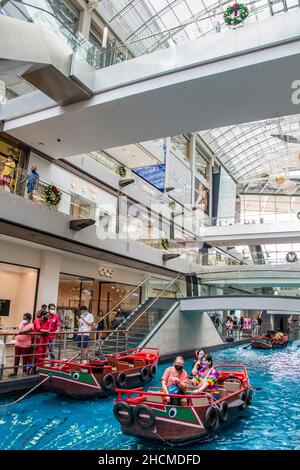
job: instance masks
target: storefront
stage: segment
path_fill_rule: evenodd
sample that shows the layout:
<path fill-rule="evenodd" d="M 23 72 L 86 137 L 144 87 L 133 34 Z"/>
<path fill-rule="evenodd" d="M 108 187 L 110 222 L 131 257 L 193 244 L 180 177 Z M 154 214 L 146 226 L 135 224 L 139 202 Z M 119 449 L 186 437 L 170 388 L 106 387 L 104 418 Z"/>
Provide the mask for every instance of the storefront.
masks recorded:
<path fill-rule="evenodd" d="M 14 140 L 1 135 L 0 140 L 0 189 L 10 192 L 15 192 L 19 193 L 23 188 L 23 177 L 25 174 L 25 170 L 24 170 L 28 156 L 28 151 L 22 144 Z"/>
<path fill-rule="evenodd" d="M 37 287 L 39 274 L 39 270 L 34 268 L 12 264 L 0 262 L 0 327 L 3 328 L 18 326 L 25 312 L 33 312 L 35 308 L 37 292 Z"/>

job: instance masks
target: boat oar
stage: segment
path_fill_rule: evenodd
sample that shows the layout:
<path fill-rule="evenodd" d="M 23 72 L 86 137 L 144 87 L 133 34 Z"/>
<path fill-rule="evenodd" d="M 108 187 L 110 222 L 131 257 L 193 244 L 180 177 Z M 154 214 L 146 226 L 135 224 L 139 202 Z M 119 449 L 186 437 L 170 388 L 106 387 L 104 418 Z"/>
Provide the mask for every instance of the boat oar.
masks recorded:
<path fill-rule="evenodd" d="M 255 343 L 253 342 L 251 342 L 251 343 L 244 347 L 242 348 L 245 349 L 246 349 L 250 347 L 251 346 L 253 346 L 251 345 Z"/>

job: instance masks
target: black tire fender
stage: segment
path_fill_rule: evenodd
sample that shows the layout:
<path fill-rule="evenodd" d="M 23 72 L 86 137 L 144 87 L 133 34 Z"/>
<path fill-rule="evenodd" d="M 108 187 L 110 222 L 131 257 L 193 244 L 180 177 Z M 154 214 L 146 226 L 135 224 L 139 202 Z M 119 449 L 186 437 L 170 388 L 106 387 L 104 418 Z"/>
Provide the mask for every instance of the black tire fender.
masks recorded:
<path fill-rule="evenodd" d="M 134 417 L 136 421 L 142 429 L 149 429 L 155 425 L 155 416 L 151 408 L 150 408 L 146 405 L 142 404 L 135 406 L 134 413 Z M 149 418 L 147 419 L 141 418 L 141 415 L 145 415 Z"/>
<path fill-rule="evenodd" d="M 244 402 L 244 403 L 240 405 L 240 409 L 242 410 L 246 408 L 247 404 L 246 399 L 247 401 L 247 396 L 246 391 L 244 391 L 240 393 L 239 398 L 240 400 Z"/>
<path fill-rule="evenodd" d="M 152 364 L 149 370 L 149 374 L 152 379 L 156 374 L 157 370 L 157 364 Z"/>
<path fill-rule="evenodd" d="M 116 383 L 118 387 L 123 387 L 125 385 L 127 378 L 126 374 L 124 372 L 120 372 L 117 376 L 116 379 Z"/>
<path fill-rule="evenodd" d="M 101 385 L 103 390 L 109 392 L 107 391 L 111 391 L 114 386 L 114 378 L 112 374 L 107 374 L 105 375 L 104 375 L 101 381 Z"/>
<path fill-rule="evenodd" d="M 209 406 L 205 413 L 204 420 L 204 424 L 205 428 L 209 431 L 213 430 L 217 425 L 218 423 L 218 413 L 215 407 Z"/>
<path fill-rule="evenodd" d="M 229 415 L 229 407 L 227 402 L 222 402 L 221 405 L 221 410 L 219 410 L 219 419 L 221 423 L 224 423 L 228 421 Z"/>
<path fill-rule="evenodd" d="M 142 382 L 144 382 L 149 379 L 150 373 L 149 368 L 145 366 L 146 367 L 143 367 L 140 373 L 140 378 Z"/>
<path fill-rule="evenodd" d="M 118 402 L 114 405 L 113 412 L 115 417 L 121 424 L 130 425 L 133 421 L 133 410 L 131 406 L 130 408 L 130 405 L 123 401 L 119 402 Z"/>

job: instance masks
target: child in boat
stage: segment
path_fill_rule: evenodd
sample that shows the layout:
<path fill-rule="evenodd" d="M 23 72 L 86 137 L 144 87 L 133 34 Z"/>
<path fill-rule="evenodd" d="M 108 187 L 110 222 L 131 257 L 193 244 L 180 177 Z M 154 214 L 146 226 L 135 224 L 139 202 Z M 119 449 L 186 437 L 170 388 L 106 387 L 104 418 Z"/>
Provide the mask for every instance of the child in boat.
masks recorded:
<path fill-rule="evenodd" d="M 206 392 L 210 393 L 217 399 L 219 398 L 218 381 L 218 374 L 217 370 L 213 366 L 213 362 L 211 354 L 206 354 L 202 360 L 201 364 L 202 368 L 193 380 L 193 384 L 198 387 L 191 393 L 198 394 L 202 392 Z"/>
<path fill-rule="evenodd" d="M 193 368 L 191 374 L 191 375 L 195 377 L 198 373 L 198 372 L 202 370 L 202 361 L 205 355 L 205 353 L 203 350 L 199 349 L 195 351 L 194 355 L 194 359 Z"/>

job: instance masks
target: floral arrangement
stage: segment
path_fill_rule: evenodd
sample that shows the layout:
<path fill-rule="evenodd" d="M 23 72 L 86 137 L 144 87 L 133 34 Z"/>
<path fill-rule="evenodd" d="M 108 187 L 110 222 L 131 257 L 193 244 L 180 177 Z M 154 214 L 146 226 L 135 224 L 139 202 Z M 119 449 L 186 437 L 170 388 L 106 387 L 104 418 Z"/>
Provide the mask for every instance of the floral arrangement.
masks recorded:
<path fill-rule="evenodd" d="M 62 194 L 55 185 L 50 184 L 46 186 L 45 191 L 45 199 L 48 205 L 51 206 L 55 207 L 59 204 L 61 200 Z"/>
<path fill-rule="evenodd" d="M 298 261 L 297 254 L 295 252 L 291 251 L 287 253 L 286 257 L 286 261 L 289 263 L 293 263 Z"/>
<path fill-rule="evenodd" d="M 246 19 L 249 14 L 249 10 L 247 6 L 245 4 L 241 3 L 235 3 L 231 6 L 227 7 L 224 13 L 224 20 L 226 24 L 231 25 L 237 25 L 241 23 Z"/>
<path fill-rule="evenodd" d="M 124 165 L 120 165 L 118 169 L 118 173 L 120 177 L 125 177 L 127 175 L 127 171 Z"/>
<path fill-rule="evenodd" d="M 169 240 L 165 238 L 161 239 L 161 245 L 164 250 L 168 250 L 170 247 Z"/>

